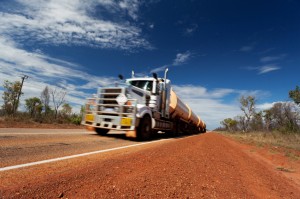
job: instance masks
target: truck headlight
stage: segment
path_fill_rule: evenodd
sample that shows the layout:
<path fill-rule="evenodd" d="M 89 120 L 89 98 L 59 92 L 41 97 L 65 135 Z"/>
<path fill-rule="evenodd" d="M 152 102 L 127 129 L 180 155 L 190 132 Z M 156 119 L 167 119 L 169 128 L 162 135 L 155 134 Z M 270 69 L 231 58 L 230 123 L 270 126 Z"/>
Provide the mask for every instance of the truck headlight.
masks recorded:
<path fill-rule="evenodd" d="M 119 112 L 119 107 L 115 106 L 117 107 L 114 107 L 114 111 L 117 112 Z"/>

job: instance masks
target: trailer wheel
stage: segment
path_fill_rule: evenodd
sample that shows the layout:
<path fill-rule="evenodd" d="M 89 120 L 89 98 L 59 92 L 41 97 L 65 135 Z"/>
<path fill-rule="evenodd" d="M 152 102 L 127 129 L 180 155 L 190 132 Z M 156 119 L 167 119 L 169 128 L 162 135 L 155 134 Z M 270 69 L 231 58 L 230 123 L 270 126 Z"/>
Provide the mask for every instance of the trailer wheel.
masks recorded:
<path fill-rule="evenodd" d="M 137 129 L 137 136 L 138 140 L 142 141 L 147 140 L 149 140 L 151 138 L 152 134 L 152 127 L 151 118 L 147 115 L 145 116 L 141 119 L 141 120 L 139 125 Z"/>
<path fill-rule="evenodd" d="M 174 121 L 172 130 L 166 131 L 165 132 L 167 136 L 172 137 L 178 137 L 180 133 L 179 129 L 179 125 L 177 124 L 180 122 L 175 122 Z"/>
<path fill-rule="evenodd" d="M 96 133 L 99 135 L 106 135 L 108 133 L 109 129 L 97 128 L 95 128 Z"/>

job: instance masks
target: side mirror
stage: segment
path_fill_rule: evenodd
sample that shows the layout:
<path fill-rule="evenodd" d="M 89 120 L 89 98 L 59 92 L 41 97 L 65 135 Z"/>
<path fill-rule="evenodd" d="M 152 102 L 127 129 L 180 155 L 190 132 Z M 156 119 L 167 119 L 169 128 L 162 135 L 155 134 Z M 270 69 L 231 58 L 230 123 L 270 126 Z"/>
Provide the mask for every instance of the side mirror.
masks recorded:
<path fill-rule="evenodd" d="M 118 76 L 120 80 L 123 80 L 124 76 L 123 78 L 123 75 L 119 74 Z"/>
<path fill-rule="evenodd" d="M 158 80 L 157 77 L 157 73 L 153 73 L 153 78 L 157 80 Z"/>

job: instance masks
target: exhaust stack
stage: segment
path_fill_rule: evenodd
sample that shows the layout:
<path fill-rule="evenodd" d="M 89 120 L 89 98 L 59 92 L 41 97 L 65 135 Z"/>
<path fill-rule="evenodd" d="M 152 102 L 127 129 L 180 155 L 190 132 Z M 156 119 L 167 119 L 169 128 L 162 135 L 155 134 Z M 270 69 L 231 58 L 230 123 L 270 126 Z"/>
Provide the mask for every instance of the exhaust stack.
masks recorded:
<path fill-rule="evenodd" d="M 166 68 L 164 76 L 164 84 L 163 88 L 164 86 L 162 93 L 162 117 L 166 117 L 166 95 L 167 91 L 166 82 L 167 78 L 168 68 Z"/>

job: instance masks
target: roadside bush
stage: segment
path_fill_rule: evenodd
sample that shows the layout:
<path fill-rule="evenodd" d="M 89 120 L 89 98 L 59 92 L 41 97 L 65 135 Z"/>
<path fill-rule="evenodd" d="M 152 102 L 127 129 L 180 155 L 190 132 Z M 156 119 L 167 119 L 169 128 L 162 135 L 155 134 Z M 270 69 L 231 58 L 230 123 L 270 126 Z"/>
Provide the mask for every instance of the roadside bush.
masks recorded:
<path fill-rule="evenodd" d="M 300 134 L 300 108 L 293 102 L 280 102 L 274 104 L 271 108 L 263 111 L 257 112 L 253 109 L 250 116 L 245 116 L 249 113 L 246 112 L 245 115 L 238 116 L 233 119 L 231 118 L 227 118 L 222 121 L 221 124 L 225 130 L 232 132 L 237 131 L 247 132 L 264 131 L 278 131 L 284 134 L 289 134 L 293 133 Z"/>
<path fill-rule="evenodd" d="M 82 119 L 80 115 L 72 115 L 74 116 L 70 117 L 70 121 L 72 124 L 79 125 L 81 124 L 81 121 Z"/>
<path fill-rule="evenodd" d="M 0 109 L 0 116 L 4 116 L 5 115 L 5 111 L 2 109 Z"/>

